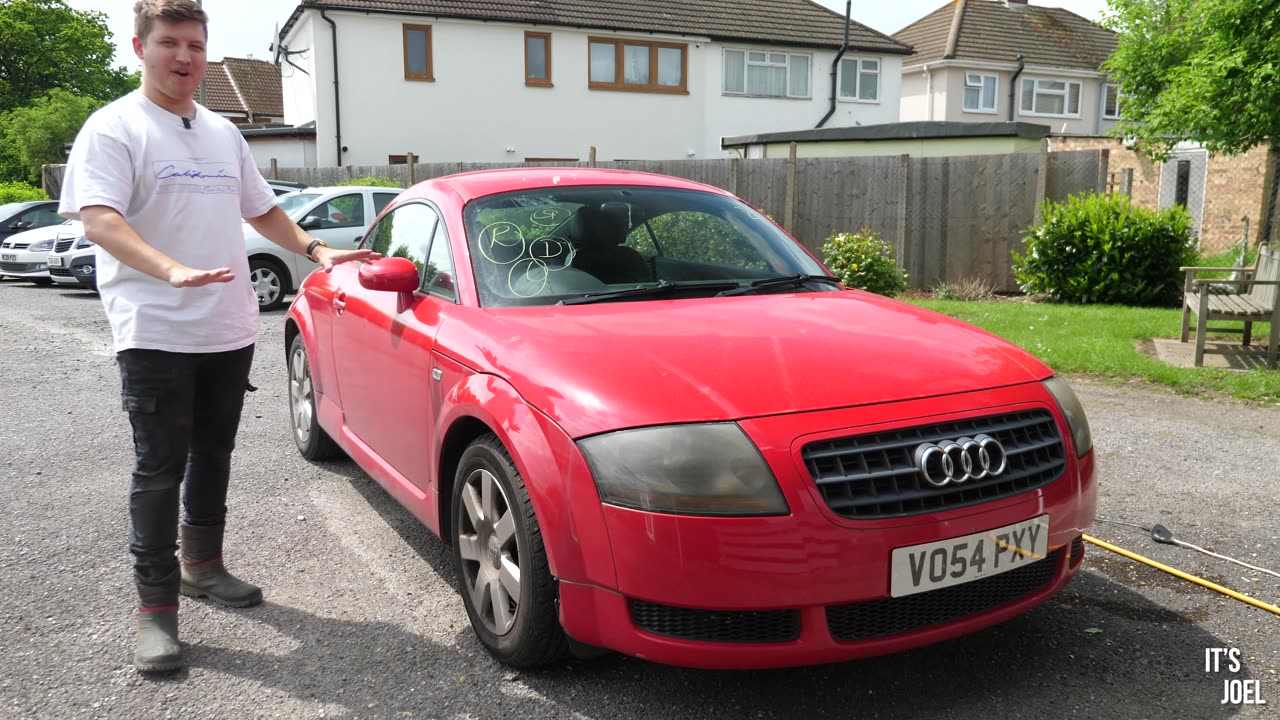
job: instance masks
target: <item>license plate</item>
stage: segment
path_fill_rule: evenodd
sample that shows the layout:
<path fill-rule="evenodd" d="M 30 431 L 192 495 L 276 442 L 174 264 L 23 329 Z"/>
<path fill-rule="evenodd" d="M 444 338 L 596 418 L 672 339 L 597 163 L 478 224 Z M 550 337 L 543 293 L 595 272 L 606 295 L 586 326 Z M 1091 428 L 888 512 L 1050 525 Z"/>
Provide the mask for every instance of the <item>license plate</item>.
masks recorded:
<path fill-rule="evenodd" d="M 891 596 L 899 597 L 960 584 L 1016 569 L 1046 557 L 1048 552 L 1049 515 L 1042 515 L 1019 523 L 946 540 L 893 549 L 891 557 Z"/>
<path fill-rule="evenodd" d="M 48 267 L 61 267 L 63 264 L 63 257 L 57 256 L 50 254 L 48 258 Z"/>
<path fill-rule="evenodd" d="M 17 262 L 17 254 L 0 254 L 0 261 L 8 261 Z"/>

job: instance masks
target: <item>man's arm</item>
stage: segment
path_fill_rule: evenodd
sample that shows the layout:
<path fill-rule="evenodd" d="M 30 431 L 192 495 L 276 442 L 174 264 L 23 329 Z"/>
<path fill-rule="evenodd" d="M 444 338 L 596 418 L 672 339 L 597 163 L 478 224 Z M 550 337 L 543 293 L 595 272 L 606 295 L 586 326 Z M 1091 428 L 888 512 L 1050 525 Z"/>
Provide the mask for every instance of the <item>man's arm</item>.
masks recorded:
<path fill-rule="evenodd" d="M 102 248 L 127 266 L 168 283 L 175 288 L 202 286 L 217 282 L 229 282 L 235 277 L 230 268 L 219 268 L 211 270 L 198 270 L 182 265 L 145 242 L 120 214 L 113 208 L 101 205 L 81 207 L 80 214 L 88 240 Z"/>
<path fill-rule="evenodd" d="M 306 256 L 308 247 L 314 239 L 289 218 L 278 206 L 273 206 L 264 215 L 245 219 L 258 233 L 286 250 Z M 354 260 L 374 260 L 382 256 L 368 249 L 348 250 L 341 250 L 320 246 L 314 251 L 312 259 L 328 271 L 335 265 Z"/>

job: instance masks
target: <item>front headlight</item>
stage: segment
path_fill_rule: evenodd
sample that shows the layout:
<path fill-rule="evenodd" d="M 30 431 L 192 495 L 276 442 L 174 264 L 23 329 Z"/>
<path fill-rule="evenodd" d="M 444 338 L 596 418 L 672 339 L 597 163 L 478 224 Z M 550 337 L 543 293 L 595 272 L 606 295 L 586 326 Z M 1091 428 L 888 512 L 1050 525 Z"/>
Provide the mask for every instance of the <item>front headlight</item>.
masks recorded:
<path fill-rule="evenodd" d="M 52 251 L 55 242 L 52 238 L 48 240 L 45 240 L 34 243 L 29 246 L 28 250 L 33 252 Z"/>
<path fill-rule="evenodd" d="M 1093 448 L 1090 428 L 1082 405 L 1074 392 L 1066 381 L 1056 376 L 1043 381 L 1044 386 L 1053 395 L 1067 420 L 1068 426 L 1073 438 L 1077 456 L 1081 457 Z"/>
<path fill-rule="evenodd" d="M 92 244 L 85 235 L 80 235 L 77 239 L 74 246 L 75 249 L 81 249 L 90 247 Z"/>
<path fill-rule="evenodd" d="M 621 431 L 589 438 L 578 443 L 587 460 L 603 501 L 613 505 L 663 513 L 716 516 L 785 515 L 789 510 L 778 484 L 757 449 L 735 423 L 668 426 Z"/>

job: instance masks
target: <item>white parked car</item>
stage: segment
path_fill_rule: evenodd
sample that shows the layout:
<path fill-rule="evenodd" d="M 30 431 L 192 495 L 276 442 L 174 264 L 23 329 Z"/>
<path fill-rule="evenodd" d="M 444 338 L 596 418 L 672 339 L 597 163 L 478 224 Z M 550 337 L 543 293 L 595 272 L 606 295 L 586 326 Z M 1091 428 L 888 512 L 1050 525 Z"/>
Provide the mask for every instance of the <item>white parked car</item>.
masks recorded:
<path fill-rule="evenodd" d="M 62 285 L 75 285 L 96 290 L 96 262 L 94 245 L 85 236 L 82 224 L 77 221 L 70 221 L 64 227 L 71 228 L 56 238 L 53 249 L 48 256 L 48 271 L 53 282 Z"/>
<path fill-rule="evenodd" d="M 48 263 L 48 256 L 59 238 L 74 238 L 83 234 L 82 224 L 76 221 L 66 221 L 60 224 L 52 225 L 24 231 L 10 236 L 0 243 L 0 275 L 30 280 L 38 284 L 48 285 L 52 283 Z"/>
<path fill-rule="evenodd" d="M 337 249 L 355 249 L 365 231 L 388 204 L 404 190 L 396 188 L 365 186 L 335 186 L 311 188 L 279 196 L 276 201 L 288 216 L 314 237 Z M 265 311 L 282 306 L 285 295 L 295 291 L 303 279 L 319 266 L 300 255 L 287 251 L 259 234 L 246 222 L 244 228 L 250 271 L 250 280 L 256 292 L 260 310 Z"/>

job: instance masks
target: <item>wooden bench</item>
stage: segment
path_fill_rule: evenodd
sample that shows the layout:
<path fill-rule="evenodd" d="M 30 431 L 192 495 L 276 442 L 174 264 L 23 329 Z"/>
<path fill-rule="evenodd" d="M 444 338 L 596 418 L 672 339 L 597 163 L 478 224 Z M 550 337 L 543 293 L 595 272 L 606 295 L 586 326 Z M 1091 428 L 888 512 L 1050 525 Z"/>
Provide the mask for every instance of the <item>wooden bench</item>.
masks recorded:
<path fill-rule="evenodd" d="M 1280 304 L 1276 301 L 1280 290 L 1280 250 L 1261 244 L 1254 268 L 1181 267 L 1185 275 L 1181 342 L 1187 342 L 1190 328 L 1190 314 L 1195 313 L 1197 317 L 1195 366 L 1202 367 L 1205 350 L 1205 335 L 1210 331 L 1244 335 L 1242 346 L 1250 346 L 1253 322 L 1269 323 L 1270 331 L 1267 359 L 1268 367 L 1275 368 L 1277 364 L 1277 351 L 1280 344 Z M 1196 274 L 1208 271 L 1237 271 L 1234 279 L 1195 278 Z M 1243 329 L 1217 327 L 1209 328 L 1208 322 L 1220 321 L 1243 322 Z M 1234 288 L 1236 292 L 1214 292 L 1224 286 Z"/>

